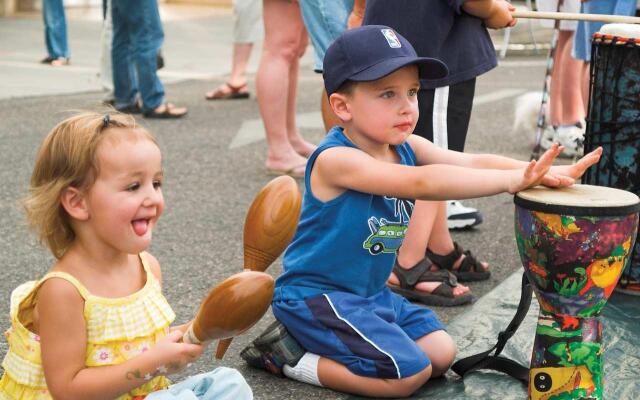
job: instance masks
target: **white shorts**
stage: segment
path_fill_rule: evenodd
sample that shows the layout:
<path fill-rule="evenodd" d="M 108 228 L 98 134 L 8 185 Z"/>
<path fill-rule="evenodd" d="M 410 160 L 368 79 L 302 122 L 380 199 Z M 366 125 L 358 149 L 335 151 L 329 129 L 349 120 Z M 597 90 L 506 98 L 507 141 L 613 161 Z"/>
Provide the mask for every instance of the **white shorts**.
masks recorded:
<path fill-rule="evenodd" d="M 573 13 L 580 13 L 580 8 L 581 4 L 580 0 L 564 0 L 560 8 L 560 12 Z M 553 12 L 557 11 L 558 0 L 536 0 L 537 7 L 538 11 Z M 564 20 L 560 22 L 560 30 L 571 31 L 575 31 L 577 26 L 577 21 L 568 21 Z M 554 28 L 554 20 L 540 20 L 541 27 L 550 28 Z"/>
<path fill-rule="evenodd" d="M 262 0 L 233 0 L 234 26 L 233 37 L 234 43 L 255 43 L 263 39 Z"/>

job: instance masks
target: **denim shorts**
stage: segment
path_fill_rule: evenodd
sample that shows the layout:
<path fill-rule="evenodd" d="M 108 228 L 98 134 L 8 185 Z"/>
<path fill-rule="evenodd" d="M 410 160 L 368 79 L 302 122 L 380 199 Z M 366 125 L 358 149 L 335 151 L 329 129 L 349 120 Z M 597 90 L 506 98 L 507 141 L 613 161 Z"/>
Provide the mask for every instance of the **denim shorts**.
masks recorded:
<path fill-rule="evenodd" d="M 323 61 L 325 53 L 330 44 L 346 30 L 347 26 L 347 21 L 353 7 L 354 0 L 299 0 L 304 23 L 314 48 L 315 60 L 315 72 L 322 72 L 323 68 Z"/>
<path fill-rule="evenodd" d="M 582 4 L 582 13 L 593 14 L 599 14 L 620 15 L 631 16 L 635 15 L 636 7 L 636 0 L 591 0 Z M 593 22 L 579 21 L 575 34 L 572 55 L 576 59 L 590 62 L 591 56 L 591 46 L 593 34 L 599 31 L 604 24 L 601 22 Z"/>

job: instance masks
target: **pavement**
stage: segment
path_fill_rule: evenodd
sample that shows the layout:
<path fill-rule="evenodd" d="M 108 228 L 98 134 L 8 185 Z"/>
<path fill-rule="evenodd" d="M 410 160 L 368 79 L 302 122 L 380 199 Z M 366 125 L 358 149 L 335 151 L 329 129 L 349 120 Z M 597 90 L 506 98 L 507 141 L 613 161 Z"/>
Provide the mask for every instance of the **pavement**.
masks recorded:
<path fill-rule="evenodd" d="M 163 50 L 167 66 L 160 73 L 170 101 L 189 107 L 189 116 L 179 121 L 139 120 L 158 137 L 163 152 L 166 181 L 163 189 L 167 207 L 155 235 L 151 250 L 163 267 L 164 292 L 177 314 L 177 323 L 188 321 L 194 314 L 202 298 L 215 283 L 242 269 L 242 234 L 245 214 L 256 193 L 271 179 L 264 172 L 266 145 L 255 96 L 243 101 L 208 102 L 203 99 L 205 91 L 223 82 L 230 66 L 232 18 L 230 10 L 205 7 L 162 6 L 166 40 Z M 41 17 L 37 14 L 25 14 L 9 18 L 0 18 L 0 220 L 0 294 L 0 328 L 9 328 L 9 293 L 20 283 L 43 276 L 54 260 L 27 230 L 20 202 L 27 192 L 29 178 L 36 152 L 43 138 L 53 126 L 73 110 L 98 108 L 103 95 L 97 78 L 101 24 L 98 9 L 78 9 L 68 14 L 72 66 L 55 68 L 37 63 L 45 54 Z M 532 134 L 512 132 L 514 99 L 523 92 L 542 89 L 546 49 L 536 54 L 524 44 L 509 51 L 499 67 L 478 79 L 474 110 L 469 130 L 466 150 L 470 152 L 490 152 L 527 160 L 531 148 Z M 472 230 L 453 233 L 453 238 L 491 264 L 491 280 L 470 285 L 477 298 L 483 296 L 521 267 L 513 235 L 512 196 L 500 195 L 464 202 L 481 209 L 485 222 Z M 239 369 L 253 388 L 256 399 L 349 399 L 354 397 L 279 378 L 248 368 L 238 356 L 241 349 L 274 319 L 270 313 L 246 334 L 235 339 L 223 361 L 213 360 L 212 348 L 182 376 L 208 370 L 223 365 Z M 322 84 L 321 77 L 312 71 L 312 52 L 309 48 L 302 60 L 299 84 L 298 119 L 303 136 L 316 143 L 324 136 L 318 111 Z M 451 322 L 468 307 L 434 309 L 443 321 Z M 526 22 L 522 23 L 512 32 L 511 42 L 530 40 Z M 250 89 L 254 92 L 254 76 L 261 46 L 256 46 L 249 68 Z M 535 30 L 539 43 L 548 40 L 549 31 Z M 279 259 L 268 271 L 275 276 L 282 272 Z M 495 43 L 502 43 L 502 32 L 494 32 Z M 0 358 L 6 353 L 6 342 L 0 342 Z"/>

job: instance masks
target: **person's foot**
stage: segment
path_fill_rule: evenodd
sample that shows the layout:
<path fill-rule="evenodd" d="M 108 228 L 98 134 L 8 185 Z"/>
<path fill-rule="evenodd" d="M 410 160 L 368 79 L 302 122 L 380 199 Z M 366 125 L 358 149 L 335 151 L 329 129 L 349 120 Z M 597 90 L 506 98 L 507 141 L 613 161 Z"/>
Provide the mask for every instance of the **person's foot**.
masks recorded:
<path fill-rule="evenodd" d="M 275 157 L 269 156 L 265 164 L 267 173 L 273 175 L 289 175 L 293 177 L 304 177 L 307 159 L 292 151 L 287 157 Z"/>
<path fill-rule="evenodd" d="M 243 82 L 237 83 L 229 81 L 222 84 L 215 89 L 210 91 L 205 94 L 205 98 L 208 100 L 215 100 L 238 99 L 245 99 L 250 97 L 250 94 L 248 90 L 247 82 L 241 83 Z"/>
<path fill-rule="evenodd" d="M 579 157 L 583 155 L 584 145 L 584 129 L 579 122 L 574 125 L 565 125 L 557 127 L 557 137 L 558 141 L 564 148 L 562 155 L 568 157 Z"/>
<path fill-rule="evenodd" d="M 448 229 L 464 229 L 472 227 L 482 223 L 483 219 L 481 213 L 476 209 L 464 206 L 460 201 L 455 200 L 446 202 L 447 219 Z"/>
<path fill-rule="evenodd" d="M 289 139 L 291 145 L 296 152 L 301 156 L 308 158 L 313 152 L 318 147 L 311 143 L 304 140 L 299 134 L 294 137 Z"/>
<path fill-rule="evenodd" d="M 171 103 L 164 103 L 152 110 L 146 111 L 142 114 L 147 118 L 164 119 L 172 119 L 181 118 L 185 116 L 188 111 L 186 107 L 180 107 L 176 106 Z"/>
<path fill-rule="evenodd" d="M 440 282 L 419 282 L 415 285 L 415 289 L 427 293 L 431 293 L 438 287 L 444 283 Z M 452 288 L 454 296 L 458 297 L 466 294 L 470 292 L 470 288 L 457 282 L 457 285 Z M 387 282 L 392 285 L 400 286 L 400 281 L 394 272 L 392 272 Z M 439 266 L 432 265 L 430 270 L 434 272 L 440 270 Z M 406 269 L 410 269 L 402 264 L 399 259 L 397 259 L 397 263 L 401 268 Z"/>
<path fill-rule="evenodd" d="M 427 249 L 426 256 L 432 261 L 431 269 L 436 271 L 442 269 L 448 270 L 458 277 L 459 281 L 476 281 L 485 280 L 490 277 L 489 264 L 483 261 L 478 261 L 473 253 L 469 250 L 465 251 L 459 244 L 453 242 L 455 248 L 447 248 Z"/>
<path fill-rule="evenodd" d="M 54 57 L 48 56 L 41 60 L 42 65 L 43 64 L 48 64 L 55 67 L 70 65 L 70 60 L 69 58 L 61 57 Z"/>

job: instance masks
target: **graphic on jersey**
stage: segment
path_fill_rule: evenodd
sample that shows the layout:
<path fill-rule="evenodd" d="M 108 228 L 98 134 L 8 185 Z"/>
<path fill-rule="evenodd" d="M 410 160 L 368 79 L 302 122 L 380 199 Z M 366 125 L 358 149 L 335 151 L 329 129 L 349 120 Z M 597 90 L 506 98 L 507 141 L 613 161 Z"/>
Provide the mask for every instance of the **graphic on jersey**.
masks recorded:
<path fill-rule="evenodd" d="M 363 248 L 368 250 L 373 256 L 382 253 L 395 253 L 401 245 L 406 232 L 408 223 L 414 206 L 412 201 L 384 196 L 385 200 L 394 202 L 394 214 L 397 219 L 396 221 L 389 221 L 384 218 L 378 218 L 372 215 L 368 220 L 368 225 L 371 233 L 363 244 Z"/>

